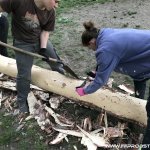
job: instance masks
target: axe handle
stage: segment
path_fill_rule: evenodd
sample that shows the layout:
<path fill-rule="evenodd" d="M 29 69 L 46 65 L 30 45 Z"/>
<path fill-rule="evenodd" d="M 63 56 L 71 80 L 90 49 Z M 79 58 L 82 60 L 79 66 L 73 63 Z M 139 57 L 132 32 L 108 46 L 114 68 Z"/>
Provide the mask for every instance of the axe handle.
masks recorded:
<path fill-rule="evenodd" d="M 45 57 L 36 53 L 29 52 L 24 50 L 10 45 L 2 42 L 0 40 L 0 45 L 4 46 L 5 47 L 12 49 L 15 51 L 23 53 L 31 56 L 36 57 L 43 59 L 45 59 Z M 65 64 L 60 60 L 59 60 L 52 58 L 49 57 L 48 60 L 52 62 L 63 64 L 64 67 L 67 72 L 68 72 L 74 77 L 78 79 L 79 79 L 79 78 L 70 67 Z"/>
<path fill-rule="evenodd" d="M 46 57 L 43 56 L 35 53 L 29 52 L 24 50 L 10 45 L 0 41 L 0 45 L 1 45 L 8 48 L 13 49 L 15 51 L 23 53 L 34 57 L 41 58 L 42 59 Z M 62 61 L 52 58 L 49 58 L 49 62 L 50 61 L 58 63 L 62 63 Z"/>

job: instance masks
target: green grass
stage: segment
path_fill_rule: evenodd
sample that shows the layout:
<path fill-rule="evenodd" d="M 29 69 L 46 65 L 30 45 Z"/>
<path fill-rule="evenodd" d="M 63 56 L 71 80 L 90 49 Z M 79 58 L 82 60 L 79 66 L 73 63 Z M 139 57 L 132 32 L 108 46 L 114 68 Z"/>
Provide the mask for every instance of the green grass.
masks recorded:
<path fill-rule="evenodd" d="M 28 121 L 25 125 L 23 129 L 17 132 L 16 129 L 18 125 L 18 122 L 16 122 L 16 118 L 13 116 L 4 116 L 3 117 L 4 113 L 3 111 L 2 113 L 0 109 L 0 123 L 1 121 L 0 130 L 0 149 L 3 150 L 12 149 L 9 147 L 12 147 L 16 149 L 17 150 L 25 150 L 29 149 L 36 150 L 45 150 L 48 148 L 40 138 L 41 137 L 45 136 L 41 134 L 44 134 L 38 131 L 41 131 L 39 128 L 39 127 L 35 121 L 34 120 Z"/>
<path fill-rule="evenodd" d="M 95 3 L 104 3 L 108 1 L 113 1 L 111 0 L 62 0 L 60 3 L 58 10 L 57 8 L 57 12 L 58 16 L 61 12 L 64 12 L 69 9 L 73 7 L 85 5 L 91 5 Z"/>
<path fill-rule="evenodd" d="M 18 135 L 14 132 L 13 126 L 12 128 L 13 121 L 13 117 L 7 116 L 8 117 L 3 117 L 3 113 L 0 113 L 0 119 L 2 122 L 0 128 L 1 133 L 0 136 L 0 147 L 2 145 L 6 145 L 10 143 L 12 139 L 13 136 L 14 138 Z"/>

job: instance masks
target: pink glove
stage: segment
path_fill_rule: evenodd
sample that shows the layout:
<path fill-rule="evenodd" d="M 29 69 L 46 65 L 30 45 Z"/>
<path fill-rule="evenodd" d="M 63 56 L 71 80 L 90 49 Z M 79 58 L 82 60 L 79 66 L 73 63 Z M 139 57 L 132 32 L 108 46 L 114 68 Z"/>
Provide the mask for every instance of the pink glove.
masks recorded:
<path fill-rule="evenodd" d="M 83 88 L 76 88 L 76 93 L 77 91 L 78 95 L 83 96 L 85 95 L 84 90 Z"/>

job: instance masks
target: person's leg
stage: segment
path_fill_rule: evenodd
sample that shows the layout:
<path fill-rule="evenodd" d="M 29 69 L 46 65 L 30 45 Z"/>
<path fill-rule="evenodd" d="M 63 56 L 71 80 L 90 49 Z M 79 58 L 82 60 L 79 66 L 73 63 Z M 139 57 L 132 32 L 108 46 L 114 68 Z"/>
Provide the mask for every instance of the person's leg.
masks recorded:
<path fill-rule="evenodd" d="M 144 99 L 146 87 L 146 81 L 149 79 L 144 79 L 146 80 L 142 80 L 140 81 L 134 80 L 134 85 L 135 97 L 137 98 Z"/>
<path fill-rule="evenodd" d="M 149 118 L 147 119 L 147 127 L 146 127 L 146 131 L 145 132 L 144 138 L 142 144 L 150 144 L 150 95 L 149 96 L 148 100 L 147 100 L 146 111 L 147 111 L 147 117 Z M 143 148 L 142 150 L 149 150 L 150 149 L 150 147 L 149 148 Z M 149 93 L 150 94 L 150 93 Z"/>
<path fill-rule="evenodd" d="M 5 42 L 3 43 L 7 43 L 8 32 L 9 24 L 7 18 L 5 16 L 1 16 L 0 19 L 0 41 Z M 7 48 L 3 46 L 0 45 L 0 54 L 4 56 L 8 57 Z"/>
<path fill-rule="evenodd" d="M 16 60 L 18 72 L 17 77 L 17 102 L 21 113 L 22 112 L 29 112 L 29 110 L 27 100 L 28 94 L 30 91 L 31 74 L 31 70 L 33 63 L 33 57 L 22 53 L 16 52 Z M 14 46 L 25 50 L 28 51 L 33 52 L 34 50 L 34 48 L 32 44 L 30 44 L 20 41 L 14 40 Z"/>

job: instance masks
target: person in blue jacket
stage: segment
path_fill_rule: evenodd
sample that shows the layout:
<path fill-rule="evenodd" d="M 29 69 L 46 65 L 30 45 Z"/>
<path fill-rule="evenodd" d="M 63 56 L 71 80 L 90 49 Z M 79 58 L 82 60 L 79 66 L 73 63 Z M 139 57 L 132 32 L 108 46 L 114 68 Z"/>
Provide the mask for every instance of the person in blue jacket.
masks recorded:
<path fill-rule="evenodd" d="M 76 92 L 81 96 L 94 93 L 95 92 L 104 85 L 106 84 L 113 70 L 114 71 L 128 75 L 133 78 L 134 82 L 135 90 L 135 96 L 139 98 L 144 98 L 146 82 L 150 77 L 150 30 L 129 29 L 125 29 L 105 28 L 99 30 L 95 27 L 93 22 L 85 22 L 84 24 L 85 30 L 82 35 L 82 44 L 87 47 L 95 51 L 96 58 L 97 64 L 97 69 L 94 80 L 86 87 L 82 87 L 76 88 Z M 148 121 L 146 133 L 144 138 L 143 143 L 150 143 L 150 94 L 149 96 L 146 107 L 148 117 Z"/>

